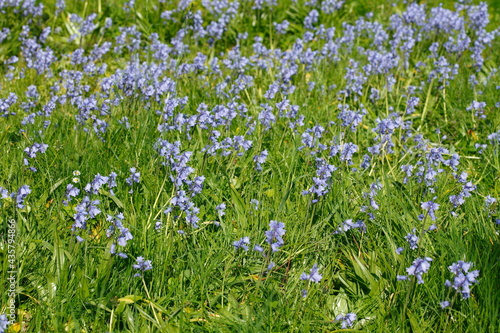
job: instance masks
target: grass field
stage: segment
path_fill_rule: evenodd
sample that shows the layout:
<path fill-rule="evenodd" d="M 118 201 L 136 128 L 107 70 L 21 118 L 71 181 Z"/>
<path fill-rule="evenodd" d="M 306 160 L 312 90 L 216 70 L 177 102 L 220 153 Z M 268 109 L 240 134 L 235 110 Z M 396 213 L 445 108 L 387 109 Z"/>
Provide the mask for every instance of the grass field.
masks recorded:
<path fill-rule="evenodd" d="M 500 4 L 496 1 L 427 1 L 313 0 L 309 1 L 239 0 L 123 1 L 47 1 L 13 0 L 0 3 L 0 291 L 0 332 L 500 332 L 500 66 Z"/>

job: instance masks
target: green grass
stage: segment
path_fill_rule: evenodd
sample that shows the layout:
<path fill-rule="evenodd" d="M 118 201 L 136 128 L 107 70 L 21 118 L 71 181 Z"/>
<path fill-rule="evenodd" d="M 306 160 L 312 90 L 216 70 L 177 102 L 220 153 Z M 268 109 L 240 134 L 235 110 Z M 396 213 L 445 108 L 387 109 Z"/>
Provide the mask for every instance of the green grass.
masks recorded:
<path fill-rule="evenodd" d="M 336 95 L 345 84 L 345 70 L 351 58 L 366 64 L 366 58 L 356 50 L 339 49 L 339 62 L 320 62 L 311 69 L 301 63 L 292 81 L 297 90 L 288 99 L 299 107 L 305 126 L 294 132 L 283 117 L 268 131 L 257 121 L 268 85 L 273 82 L 277 69 L 252 70 L 255 84 L 240 93 L 239 103 L 245 103 L 257 126 L 249 135 L 247 120 L 237 116 L 229 126 L 218 128 L 222 138 L 243 135 L 254 144 L 244 155 L 210 156 L 200 150 L 210 143 L 210 131 L 194 127 L 188 134 L 184 131 L 157 132 L 163 103 L 125 96 L 120 106 L 111 106 L 110 115 L 99 117 L 110 125 L 101 140 L 93 131 L 91 121 L 87 121 L 88 134 L 75 120 L 78 110 L 68 102 L 55 108 L 48 129 L 43 129 L 43 117 L 26 126 L 20 125 L 25 114 L 16 103 L 17 115 L 0 118 L 0 186 L 13 193 L 23 184 L 31 187 L 24 209 L 16 208 L 15 200 L 0 198 L 0 282 L 8 288 L 7 220 L 17 221 L 16 245 L 17 257 L 16 323 L 8 332 L 345 332 L 500 332 L 500 266 L 500 245 L 497 202 L 490 213 L 483 208 L 487 194 L 500 200 L 500 169 L 499 146 L 491 144 L 480 155 L 474 143 L 488 143 L 487 136 L 500 128 L 497 104 L 500 78 L 491 71 L 499 66 L 498 40 L 485 50 L 485 65 L 477 78 L 492 76 L 486 83 L 472 88 L 467 79 L 474 73 L 469 50 L 461 57 L 448 59 L 459 64 L 459 74 L 443 91 L 427 79 L 433 60 L 426 58 L 431 41 L 447 42 L 444 35 L 418 44 L 409 64 L 422 60 L 430 66 L 419 72 L 398 66 L 393 92 L 386 91 L 384 75 L 370 76 L 358 101 Z M 155 6 L 171 9 L 174 5 L 138 1 L 134 11 L 126 15 L 117 2 L 69 1 L 66 10 L 55 18 L 52 3 L 48 4 L 38 26 L 62 27 L 46 43 L 60 55 L 107 40 L 114 41 L 120 25 L 136 24 L 147 47 L 149 34 L 156 31 L 166 43 L 182 23 L 163 23 Z M 443 164 L 432 194 L 424 183 L 412 179 L 405 185 L 401 165 L 425 162 L 425 152 L 407 149 L 414 140 L 403 140 L 407 130 L 397 129 L 393 136 L 394 153 L 374 157 L 368 170 L 359 168 L 367 147 L 375 145 L 373 127 L 391 113 L 389 106 L 413 123 L 409 133 L 424 136 L 428 147 L 444 147 L 460 156 L 459 173 L 465 171 L 477 189 L 456 210 L 448 199 L 462 190 L 451 169 Z M 183 58 L 191 61 L 199 50 L 211 59 L 234 47 L 238 32 L 247 31 L 251 37 L 241 43 L 242 54 L 250 56 L 254 36 L 262 36 L 266 48 L 287 50 L 305 30 L 301 23 L 309 11 L 303 4 L 284 1 L 273 11 L 251 10 L 251 2 L 244 2 L 223 39 L 212 44 L 199 40 Z M 191 228 L 182 217 L 162 213 L 176 192 L 170 177 L 171 169 L 153 147 L 159 138 L 182 142 L 180 150 L 194 152 L 188 164 L 194 169 L 193 176 L 205 176 L 203 191 L 192 200 L 199 208 L 199 228 Z M 71 183 L 75 169 L 81 172 L 79 186 L 81 190 L 99 174 L 117 173 L 117 185 L 112 195 L 106 187 L 91 198 L 100 201 L 101 214 L 89 220 L 87 230 L 72 231 L 73 216 L 83 194 L 64 207 L 66 185 Z M 170 69 L 165 74 L 176 81 L 176 97 L 189 97 L 186 107 L 174 111 L 193 116 L 200 102 L 212 107 L 228 101 L 215 93 L 216 85 L 235 73 L 223 68 L 223 73 L 206 81 L 195 73 L 179 77 Z M 391 14 L 404 10 L 403 3 L 394 7 L 369 0 L 349 2 L 332 16 L 321 16 L 320 22 L 342 31 L 341 22 L 355 23 L 358 17 L 372 11 L 375 19 L 386 25 Z M 321 144 L 354 142 L 359 148 L 351 165 L 329 156 L 327 150 L 311 156 L 309 148 L 300 150 L 302 132 L 318 124 L 325 128 Z M 40 94 L 37 111 L 50 100 L 50 86 L 58 79 L 39 76 L 34 69 L 26 69 L 24 78 L 1 79 L 0 99 L 17 92 L 23 102 L 28 85 L 36 85 Z M 468 300 L 443 284 L 452 277 L 447 267 L 459 260 L 469 261 L 481 272 Z M 125 248 L 127 260 L 109 253 L 113 240 L 106 237 L 106 214 L 114 215 L 124 213 L 124 224 L 134 237 Z M 301 192 L 312 187 L 317 156 L 336 166 L 330 191 L 315 204 Z M 10 10 L 0 20 L 0 28 L 9 26 L 14 34 L 0 45 L 0 61 L 19 54 L 21 45 L 15 38 L 28 21 Z M 67 15 L 74 12 L 83 17 L 101 8 L 98 14 L 99 28 L 78 42 L 67 42 L 71 28 Z M 355 133 L 340 125 L 338 105 L 346 103 L 356 110 L 362 102 L 367 112 Z M 416 258 L 432 257 L 433 261 L 422 285 L 414 281 L 397 281 Z M 271 253 L 264 234 L 271 219 L 285 223 L 284 244 L 278 252 Z M 29 162 L 39 170 L 34 173 L 23 165 L 24 149 L 36 142 L 49 144 L 49 150 Z M 99 63 L 108 63 L 105 77 L 124 67 L 133 55 L 125 51 L 121 56 L 110 52 Z M 416 94 L 421 100 L 413 115 L 404 115 L 406 87 L 422 85 Z M 233 242 L 245 236 L 265 248 L 266 257 L 255 251 L 234 250 Z M 334 233 L 342 222 L 349 219 L 365 221 L 367 232 Z M 421 203 L 431 200 L 440 204 L 435 222 L 428 215 L 421 221 Z M 466 109 L 473 100 L 486 102 L 486 120 L 477 119 Z M 370 184 L 379 181 L 383 186 L 374 198 L 381 208 L 360 212 L 360 206 L 370 206 Z M 153 268 L 137 278 L 132 266 L 139 255 L 152 262 Z M 355 312 L 358 319 L 351 329 L 341 330 L 336 315 Z M 316 262 L 323 279 L 318 284 L 300 280 Z M 286 19 L 291 23 L 290 34 L 276 36 L 271 24 Z M 261 172 L 256 172 L 253 156 L 266 149 L 270 154 Z M 134 166 L 142 175 L 131 194 L 125 180 Z M 498 4 L 490 0 L 490 31 L 500 23 Z M 85 76 L 81 82 L 91 87 L 85 97 L 98 92 L 100 77 Z M 414 229 L 420 237 L 418 249 L 411 251 L 404 237 Z M 81 69 L 62 57 L 53 67 L 53 71 Z M 112 16 L 114 24 L 110 31 L 100 30 L 106 16 Z M 381 99 L 372 103 L 369 98 L 371 86 L 380 90 Z M 0 294 L 0 314 L 7 311 L 8 294 Z M 223 201 L 227 206 L 226 214 L 218 217 L 215 207 Z M 143 61 L 153 61 L 145 50 L 136 55 Z M 358 37 L 356 46 L 369 47 L 369 41 Z M 325 88 L 308 91 L 309 80 Z M 442 310 L 438 302 L 450 300 L 452 306 Z M 118 121 L 125 116 L 129 118 L 130 130 Z M 253 209 L 252 198 L 260 201 L 259 208 Z M 434 222 L 438 229 L 423 233 Z M 22 57 L 14 73 L 26 64 Z M 400 256 L 395 252 L 399 246 L 406 248 Z M 203 9 L 198 1 L 189 9 Z M 301 289 L 307 289 L 308 297 L 302 298 Z M 116 89 L 110 98 L 124 94 Z M 80 243 L 75 239 L 77 234 L 86 239 Z M 375 214 L 375 220 L 368 219 L 368 211 Z M 271 260 L 276 266 L 267 273 Z M 163 223 L 156 231 L 155 222 Z M 444 7 L 453 8 L 449 0 Z"/>

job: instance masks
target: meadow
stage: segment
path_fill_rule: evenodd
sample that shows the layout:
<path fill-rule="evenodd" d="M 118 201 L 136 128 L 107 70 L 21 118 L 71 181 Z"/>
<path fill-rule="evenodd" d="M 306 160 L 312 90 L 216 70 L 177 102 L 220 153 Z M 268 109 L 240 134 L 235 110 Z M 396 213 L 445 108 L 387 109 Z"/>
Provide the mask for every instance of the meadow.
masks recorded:
<path fill-rule="evenodd" d="M 256 0 L 105 1 L 101 0 L 10 0 L 0 4 L 0 332 L 500 332 L 500 2 L 486 1 Z"/>

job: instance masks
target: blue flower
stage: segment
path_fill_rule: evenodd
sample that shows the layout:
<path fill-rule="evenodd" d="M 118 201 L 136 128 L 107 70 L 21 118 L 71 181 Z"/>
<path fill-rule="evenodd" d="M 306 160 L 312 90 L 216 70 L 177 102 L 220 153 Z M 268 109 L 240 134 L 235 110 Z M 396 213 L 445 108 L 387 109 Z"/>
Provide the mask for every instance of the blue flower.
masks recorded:
<path fill-rule="evenodd" d="M 454 273 L 454 279 L 452 283 L 446 279 L 445 286 L 454 288 L 458 292 L 462 293 L 462 298 L 465 299 L 470 297 L 470 288 L 473 284 L 477 282 L 476 278 L 479 276 L 479 270 L 469 271 L 473 264 L 470 262 L 465 262 L 461 260 L 452 264 L 448 268 L 453 275 Z"/>
<path fill-rule="evenodd" d="M 286 231 L 284 228 L 285 224 L 281 222 L 275 221 L 272 220 L 269 225 L 271 229 L 265 232 L 266 238 L 266 240 L 270 245 L 272 249 L 272 253 L 278 251 L 280 246 L 281 247 L 284 243 L 283 238 L 281 238 L 285 235 Z"/>
<path fill-rule="evenodd" d="M 225 215 L 226 204 L 224 203 L 222 203 L 215 207 L 215 208 L 219 216 L 221 216 Z"/>
<path fill-rule="evenodd" d="M 3 315 L 0 315 L 0 333 L 4 333 L 7 329 L 7 328 L 10 323 L 10 322 L 6 315 L 5 314 L 1 314 Z"/>
<path fill-rule="evenodd" d="M 136 258 L 138 264 L 134 264 L 132 267 L 141 271 L 141 272 L 134 275 L 134 277 L 137 277 L 142 275 L 142 273 L 148 270 L 151 270 L 153 267 L 151 263 L 151 260 L 143 260 L 145 259 L 141 256 Z"/>
<path fill-rule="evenodd" d="M 442 309 L 443 309 L 449 306 L 450 304 L 450 302 L 448 301 L 443 301 L 439 303 L 441 304 L 440 305 Z"/>
<path fill-rule="evenodd" d="M 233 246 L 235 247 L 235 250 L 242 249 L 246 251 L 248 251 L 249 247 L 247 246 L 250 244 L 250 240 L 249 237 L 242 237 L 242 238 L 238 240 L 233 242 Z"/>
<path fill-rule="evenodd" d="M 336 317 L 336 321 L 342 321 L 341 326 L 342 329 L 345 329 L 353 326 L 354 322 L 357 318 L 357 315 L 354 313 L 349 313 L 344 316 L 345 315 L 339 315 Z"/>
<path fill-rule="evenodd" d="M 418 245 L 417 244 L 419 239 L 416 235 L 409 233 L 407 233 L 409 234 L 405 237 L 408 242 L 410 245 L 410 249 L 414 250 L 417 249 Z M 415 232 L 415 229 L 412 231 Z"/>
<path fill-rule="evenodd" d="M 302 273 L 300 277 L 301 280 L 313 282 L 317 283 L 322 280 L 322 276 L 318 271 L 317 264 L 315 263 L 311 269 L 310 272 L 310 274 Z"/>
<path fill-rule="evenodd" d="M 416 276 L 418 285 L 419 284 L 423 284 L 425 282 L 422 278 L 422 274 L 427 272 L 429 270 L 432 259 L 428 257 L 424 257 L 426 258 L 417 258 L 417 259 L 413 261 L 412 265 L 408 268 L 406 269 L 408 274 L 411 275 Z"/>

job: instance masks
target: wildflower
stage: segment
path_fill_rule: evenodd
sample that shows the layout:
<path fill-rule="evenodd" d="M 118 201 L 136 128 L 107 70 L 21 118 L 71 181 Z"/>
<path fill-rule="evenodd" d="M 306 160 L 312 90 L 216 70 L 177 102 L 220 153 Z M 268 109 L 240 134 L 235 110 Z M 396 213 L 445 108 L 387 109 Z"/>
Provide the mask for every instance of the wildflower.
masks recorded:
<path fill-rule="evenodd" d="M 225 215 L 226 204 L 224 203 L 222 203 L 215 207 L 215 208 L 219 216 L 221 216 Z"/>
<path fill-rule="evenodd" d="M 486 208 L 488 208 L 493 205 L 493 204 L 497 202 L 497 199 L 489 195 L 485 197 L 485 201 L 484 204 Z"/>
<path fill-rule="evenodd" d="M 316 194 L 317 197 L 326 195 L 329 191 L 331 184 L 332 173 L 338 169 L 333 165 L 328 164 L 326 160 L 319 158 L 316 160 L 317 166 L 316 175 L 318 176 L 313 178 L 314 185 L 308 190 L 302 192 L 303 195 L 312 194 Z M 315 203 L 319 201 L 318 199 L 313 199 L 312 202 Z"/>
<path fill-rule="evenodd" d="M 433 221 L 436 220 L 435 211 L 438 209 L 440 205 L 431 201 L 427 201 L 429 202 L 422 202 L 421 207 L 421 208 L 427 210 L 428 215 L 430 216 Z"/>
<path fill-rule="evenodd" d="M 437 229 L 437 226 L 434 224 L 430 225 L 432 226 L 428 226 L 430 227 L 426 230 L 427 232 L 432 231 Z"/>
<path fill-rule="evenodd" d="M 261 246 L 256 244 L 253 249 L 255 251 L 262 253 L 264 252 L 264 248 Z"/>
<path fill-rule="evenodd" d="M 280 246 L 281 246 L 285 243 L 284 242 L 282 238 L 285 234 L 286 230 L 284 229 L 285 225 L 284 223 L 276 221 L 271 221 L 269 225 L 271 229 L 265 232 L 266 237 L 266 241 L 270 244 L 273 253 L 278 251 Z"/>
<path fill-rule="evenodd" d="M 238 240 L 233 242 L 233 246 L 235 247 L 235 250 L 242 249 L 246 251 L 248 251 L 249 247 L 247 246 L 250 244 L 250 240 L 249 237 L 242 237 L 242 238 Z"/>
<path fill-rule="evenodd" d="M 475 111 L 474 116 L 481 119 L 485 119 L 486 117 L 486 115 L 484 115 L 484 110 L 486 106 L 486 103 L 484 102 L 473 101 L 470 106 L 465 109 L 468 111 Z"/>
<path fill-rule="evenodd" d="M 446 279 L 445 286 L 454 288 L 458 292 L 462 293 L 462 298 L 465 299 L 470 297 L 470 288 L 473 284 L 477 282 L 476 278 L 479 276 L 479 270 L 469 271 L 473 264 L 470 262 L 465 262 L 461 260 L 447 267 L 454 276 L 453 283 Z"/>
<path fill-rule="evenodd" d="M 27 196 L 31 193 L 31 190 L 29 186 L 27 185 L 23 185 L 18 189 L 17 193 L 12 193 L 11 196 L 16 196 L 16 200 L 17 208 L 23 209 L 24 207 L 25 209 L 24 201 Z"/>
<path fill-rule="evenodd" d="M 108 238 L 114 235 L 116 230 L 118 231 L 117 240 L 118 245 L 122 246 L 122 247 L 126 246 L 127 242 L 134 238 L 127 227 L 126 229 L 123 225 L 124 216 L 123 213 L 120 213 L 115 216 L 109 215 L 108 214 L 106 220 L 110 222 L 111 226 L 106 230 L 106 234 Z"/>
<path fill-rule="evenodd" d="M 254 156 L 254 161 L 256 164 L 256 165 L 255 169 L 258 171 L 262 171 L 262 164 L 265 163 L 268 155 L 268 151 L 266 149 L 259 154 Z"/>
<path fill-rule="evenodd" d="M 450 304 L 450 302 L 448 301 L 443 301 L 439 303 L 441 304 L 440 305 L 442 309 L 443 309 L 449 306 Z"/>
<path fill-rule="evenodd" d="M 73 197 L 79 196 L 78 195 L 80 192 L 80 190 L 72 185 L 73 184 L 68 184 L 66 190 L 66 195 L 65 193 L 66 199 L 64 202 L 65 206 L 66 205 L 72 200 Z"/>
<path fill-rule="evenodd" d="M 0 333 L 2 333 L 6 331 L 8 326 L 10 323 L 9 319 L 7 318 L 6 314 L 2 314 L 1 316 L 0 314 Z"/>
<path fill-rule="evenodd" d="M 416 235 L 409 233 L 407 233 L 409 234 L 405 237 L 408 242 L 410 245 L 410 249 L 415 250 L 418 246 L 417 244 L 419 239 Z M 415 232 L 415 229 L 412 231 Z"/>
<path fill-rule="evenodd" d="M 417 283 L 420 284 L 424 283 L 423 279 L 422 278 L 422 274 L 427 272 L 430 267 L 430 263 L 432 259 L 428 257 L 424 257 L 426 258 L 417 258 L 417 259 L 413 261 L 412 265 L 408 268 L 406 269 L 408 274 L 411 275 L 416 276 L 417 280 Z"/>
<path fill-rule="evenodd" d="M 8 193 L 7 189 L 0 187 L 0 195 L 2 199 L 5 199 L 9 197 L 9 191 Z"/>
<path fill-rule="evenodd" d="M 335 320 L 338 321 L 342 321 L 341 326 L 342 329 L 345 329 L 353 326 L 354 322 L 357 318 L 357 315 L 354 313 L 349 313 L 344 316 L 342 314 L 337 316 Z"/>
<path fill-rule="evenodd" d="M 31 146 L 26 148 L 24 151 L 25 152 L 27 157 L 24 160 L 24 165 L 28 166 L 29 164 L 29 160 L 27 159 L 32 159 L 36 157 L 38 153 L 45 153 L 48 147 L 48 145 L 43 143 L 35 143 Z M 38 170 L 34 167 L 30 167 L 31 170 L 35 172 Z"/>
<path fill-rule="evenodd" d="M 286 34 L 287 31 L 290 23 L 286 20 L 285 20 L 280 23 L 278 23 L 274 22 L 273 24 L 276 30 L 276 33 L 279 34 Z"/>
<path fill-rule="evenodd" d="M 130 168 L 131 176 L 125 180 L 127 184 L 131 186 L 135 183 L 139 183 L 140 181 L 140 172 L 137 172 L 135 167 Z"/>
<path fill-rule="evenodd" d="M 313 282 L 318 283 L 322 278 L 322 274 L 321 276 L 318 272 L 317 264 L 314 264 L 310 271 L 310 274 L 302 273 L 300 277 L 301 280 Z"/>
<path fill-rule="evenodd" d="M 153 268 L 152 263 L 151 265 L 151 260 L 143 260 L 145 259 L 141 256 L 136 258 L 138 264 L 134 264 L 132 267 L 141 271 L 141 272 L 134 275 L 134 277 L 138 277 L 142 275 L 141 273 L 151 269 Z"/>
<path fill-rule="evenodd" d="M 263 104 L 260 106 L 264 108 L 263 109 L 260 113 L 258 117 L 258 120 L 262 123 L 266 130 L 271 128 L 272 124 L 276 121 L 276 117 L 274 115 L 272 111 L 272 107 L 267 104 Z"/>
<path fill-rule="evenodd" d="M 256 210 L 257 210 L 260 203 L 257 199 L 251 199 L 250 204 L 251 204 L 253 209 Z"/>
<path fill-rule="evenodd" d="M 344 221 L 334 233 L 335 234 L 343 233 L 351 229 L 354 229 L 359 228 L 362 232 L 366 231 L 366 226 L 364 222 L 360 220 L 354 223 L 353 224 L 352 219 L 347 219 L 349 220 Z"/>

